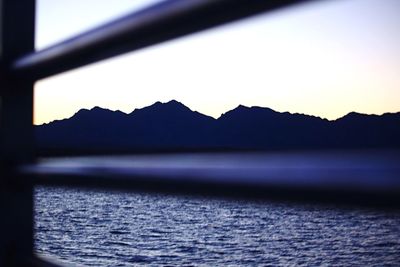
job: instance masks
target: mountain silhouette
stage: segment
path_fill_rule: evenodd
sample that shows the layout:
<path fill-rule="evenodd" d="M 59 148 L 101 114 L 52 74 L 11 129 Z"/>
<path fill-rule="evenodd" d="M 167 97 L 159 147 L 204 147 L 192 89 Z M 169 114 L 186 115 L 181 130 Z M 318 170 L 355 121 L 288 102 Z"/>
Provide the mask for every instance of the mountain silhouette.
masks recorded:
<path fill-rule="evenodd" d="M 338 148 L 400 148 L 400 113 L 388 113 L 381 115 L 369 115 L 352 112 L 334 121 L 330 121 L 313 116 L 278 112 L 268 108 L 239 106 L 215 119 L 190 109 L 178 101 L 173 100 L 166 103 L 157 102 L 150 106 L 135 110 L 129 114 L 96 107 L 90 110 L 82 109 L 69 119 L 60 120 L 41 125 L 35 127 L 36 137 L 39 149 L 111 149 L 115 150 L 144 149 L 253 149 L 259 150 L 278 149 L 315 149 Z"/>

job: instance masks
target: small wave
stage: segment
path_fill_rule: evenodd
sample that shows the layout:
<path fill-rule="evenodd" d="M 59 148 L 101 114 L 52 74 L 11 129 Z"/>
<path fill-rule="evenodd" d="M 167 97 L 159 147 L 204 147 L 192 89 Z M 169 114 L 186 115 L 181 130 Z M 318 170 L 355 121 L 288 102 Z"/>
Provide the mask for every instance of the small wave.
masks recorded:
<path fill-rule="evenodd" d="M 103 243 L 103 245 L 108 246 L 130 246 L 130 244 L 125 242 L 115 241 L 107 241 Z"/>
<path fill-rule="evenodd" d="M 129 258 L 128 262 L 133 263 L 150 263 L 154 260 L 151 257 L 142 255 L 136 255 Z"/>
<path fill-rule="evenodd" d="M 110 234 L 121 235 L 129 234 L 131 232 L 120 230 L 110 230 L 109 232 Z"/>

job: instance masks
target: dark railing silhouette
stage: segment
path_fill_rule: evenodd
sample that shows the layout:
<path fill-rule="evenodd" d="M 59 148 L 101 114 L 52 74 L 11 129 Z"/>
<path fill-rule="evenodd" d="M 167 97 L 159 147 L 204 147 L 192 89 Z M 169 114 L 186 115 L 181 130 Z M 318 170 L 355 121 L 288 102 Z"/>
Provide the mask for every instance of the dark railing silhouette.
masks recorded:
<path fill-rule="evenodd" d="M 36 256 L 33 250 L 33 185 L 75 186 L 92 188 L 96 187 L 137 191 L 158 191 L 174 193 L 205 194 L 239 197 L 330 201 L 346 203 L 399 207 L 399 183 L 395 181 L 400 172 L 396 164 L 399 155 L 395 152 L 383 153 L 371 153 L 374 157 L 367 157 L 362 153 L 345 154 L 319 152 L 315 154 L 287 153 L 272 156 L 242 152 L 238 155 L 233 155 L 198 153 L 189 157 L 198 158 L 191 163 L 185 163 L 186 154 L 137 155 L 134 160 L 143 164 L 133 168 L 126 159 L 116 157 L 106 162 L 93 158 L 84 164 L 77 158 L 68 161 L 56 159 L 44 162 L 37 161 L 35 155 L 32 119 L 33 115 L 33 83 L 40 79 L 118 55 L 259 13 L 307 1 L 281 0 L 260 1 L 256 0 L 172 0 L 163 2 L 121 18 L 41 51 L 34 52 L 34 34 L 35 0 L 0 0 L 0 135 L 1 155 L 0 162 L 0 266 L 57 266 Z M 355 178 L 351 181 L 360 184 L 366 176 L 372 184 L 360 187 L 344 183 L 346 176 Z M 343 183 L 314 183 L 321 177 L 332 182 L 334 177 L 340 177 Z M 265 160 L 287 162 L 282 165 L 264 165 Z M 295 184 L 291 177 L 308 180 L 306 184 Z M 387 183 L 375 185 L 375 181 L 383 178 Z M 304 167 L 298 160 L 314 163 Z M 217 161 L 224 163 L 224 167 L 213 165 Z M 350 172 L 348 162 L 352 163 Z"/>

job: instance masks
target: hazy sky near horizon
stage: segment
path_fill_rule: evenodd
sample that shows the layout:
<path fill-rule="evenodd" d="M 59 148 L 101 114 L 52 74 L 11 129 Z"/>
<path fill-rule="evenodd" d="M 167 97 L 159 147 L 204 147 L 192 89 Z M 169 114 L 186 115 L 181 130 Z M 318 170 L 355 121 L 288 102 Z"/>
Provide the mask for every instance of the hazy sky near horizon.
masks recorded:
<path fill-rule="evenodd" d="M 149 105 L 157 101 L 165 102 L 175 99 L 202 113 L 216 117 L 240 104 L 248 106 L 265 106 L 276 110 L 310 114 L 334 120 L 351 111 L 378 114 L 400 111 L 400 0 L 333 0 L 304 5 L 258 16 L 141 50 L 39 81 L 35 86 L 35 106 L 34 123 L 38 124 L 69 117 L 82 108 L 102 107 L 127 112 Z M 40 49 L 129 12 L 158 1 L 154 0 L 37 0 L 36 48 Z"/>

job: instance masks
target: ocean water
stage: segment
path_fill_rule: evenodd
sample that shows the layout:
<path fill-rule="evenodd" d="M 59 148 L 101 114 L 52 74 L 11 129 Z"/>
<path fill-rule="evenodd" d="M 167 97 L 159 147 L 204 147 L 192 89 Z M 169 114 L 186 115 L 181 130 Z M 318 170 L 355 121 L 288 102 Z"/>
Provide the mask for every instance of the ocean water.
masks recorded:
<path fill-rule="evenodd" d="M 35 191 L 36 208 L 35 245 L 36 251 L 41 254 L 54 256 L 62 260 L 87 266 L 322 266 L 400 266 L 400 213 L 373 210 L 345 209 L 325 206 L 275 203 L 219 199 L 196 198 L 180 196 L 78 190 L 46 187 L 37 187 Z"/>

